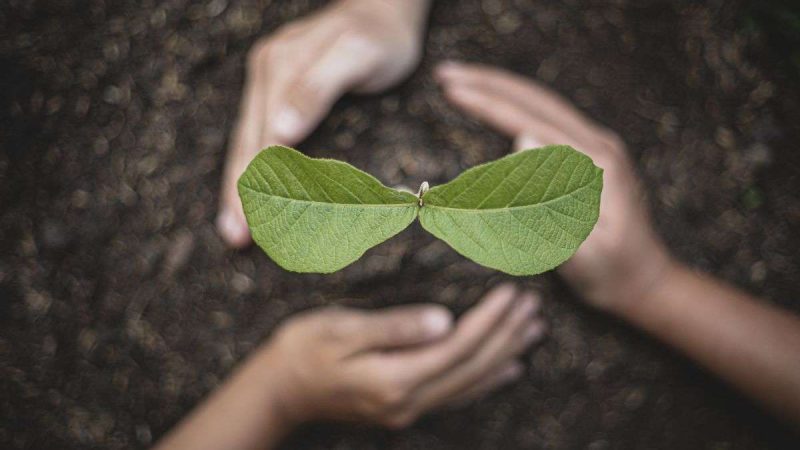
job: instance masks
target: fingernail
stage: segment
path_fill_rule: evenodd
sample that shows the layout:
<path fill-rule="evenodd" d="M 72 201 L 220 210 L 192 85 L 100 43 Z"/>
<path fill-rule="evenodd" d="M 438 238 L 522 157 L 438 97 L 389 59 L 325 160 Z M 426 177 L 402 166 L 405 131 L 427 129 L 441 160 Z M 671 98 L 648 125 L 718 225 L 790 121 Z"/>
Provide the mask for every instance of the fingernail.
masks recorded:
<path fill-rule="evenodd" d="M 515 151 L 520 151 L 525 150 L 542 147 L 544 145 L 533 136 L 529 134 L 522 134 L 516 139 L 515 146 Z"/>
<path fill-rule="evenodd" d="M 525 291 L 519 298 L 532 303 L 532 312 L 536 312 L 540 309 L 541 305 L 541 300 L 539 296 L 535 293 L 531 291 Z"/>
<path fill-rule="evenodd" d="M 523 368 L 522 364 L 514 364 L 507 367 L 502 373 L 500 377 L 503 381 L 509 381 L 513 380 L 517 378 L 522 374 Z"/>
<path fill-rule="evenodd" d="M 529 299 L 524 299 L 517 301 L 519 302 L 516 307 L 516 314 L 523 316 L 529 316 L 533 312 L 534 306 L 534 302 Z"/>
<path fill-rule="evenodd" d="M 283 107 L 276 116 L 272 124 L 273 133 L 280 139 L 287 141 L 293 141 L 297 139 L 302 131 L 302 119 L 298 111 L 291 107 Z"/>
<path fill-rule="evenodd" d="M 511 282 L 503 282 L 498 285 L 494 288 L 494 292 L 498 294 L 506 295 L 511 296 L 515 296 L 517 288 L 515 284 Z"/>
<path fill-rule="evenodd" d="M 432 309 L 425 312 L 422 318 L 422 324 L 426 332 L 430 336 L 438 336 L 446 333 L 452 326 L 452 317 L 449 312 L 442 309 Z"/>
<path fill-rule="evenodd" d="M 492 289 L 485 298 L 485 301 L 489 301 L 490 309 L 498 311 L 504 311 L 508 308 L 513 308 L 512 302 L 514 302 L 516 293 L 516 286 L 511 283 L 504 283 Z"/>
<path fill-rule="evenodd" d="M 240 247 L 248 243 L 250 238 L 248 226 L 247 225 L 238 220 L 230 210 L 227 210 L 220 213 L 216 220 L 216 224 L 220 234 L 229 245 L 236 247 Z"/>
<path fill-rule="evenodd" d="M 523 337 L 524 341 L 528 344 L 541 339 L 544 335 L 546 330 L 546 326 L 541 322 L 537 321 L 528 326 Z"/>

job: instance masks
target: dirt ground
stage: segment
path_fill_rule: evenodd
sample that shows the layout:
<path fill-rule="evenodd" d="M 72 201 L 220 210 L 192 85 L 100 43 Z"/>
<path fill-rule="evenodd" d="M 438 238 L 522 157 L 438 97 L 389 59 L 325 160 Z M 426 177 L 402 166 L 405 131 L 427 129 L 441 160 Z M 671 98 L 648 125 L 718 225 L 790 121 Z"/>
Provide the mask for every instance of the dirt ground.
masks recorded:
<path fill-rule="evenodd" d="M 213 227 L 223 156 L 241 92 L 244 52 L 257 37 L 318 6 L 320 1 L 219 0 L 117 1 L 9 1 L 0 6 L 0 407 L 0 448 L 145 448 L 154 442 L 205 396 L 284 317 L 306 308 L 334 304 L 371 307 L 433 300 L 463 312 L 490 285 L 507 278 L 464 259 L 415 225 L 346 269 L 330 276 L 292 274 L 281 270 L 258 250 L 226 251 Z M 658 227 L 680 258 L 789 309 L 800 310 L 800 231 L 799 82 L 785 67 L 787 49 L 747 22 L 749 10 L 741 4 L 715 1 L 443 0 L 434 6 L 423 64 L 408 81 L 384 95 L 345 98 L 301 150 L 349 161 L 390 185 L 444 182 L 470 166 L 505 154 L 510 142 L 465 118 L 444 101 L 430 74 L 435 62 L 451 57 L 503 66 L 549 83 L 593 116 L 622 134 L 648 187 Z M 624 324 L 584 307 L 552 273 L 520 281 L 544 291 L 550 339 L 527 355 L 525 380 L 462 410 L 431 415 L 407 431 L 395 432 L 349 426 L 315 425 L 296 433 L 285 448 L 444 448 L 731 449 L 792 448 L 799 438 L 702 370 Z"/>

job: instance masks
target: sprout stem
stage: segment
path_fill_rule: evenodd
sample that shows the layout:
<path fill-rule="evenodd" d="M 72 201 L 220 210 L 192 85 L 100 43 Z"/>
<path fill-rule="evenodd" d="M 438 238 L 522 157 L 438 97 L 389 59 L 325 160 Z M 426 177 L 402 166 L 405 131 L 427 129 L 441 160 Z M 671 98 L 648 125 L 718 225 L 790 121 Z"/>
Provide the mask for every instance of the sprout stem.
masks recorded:
<path fill-rule="evenodd" d="M 417 196 L 419 200 L 419 206 L 422 207 L 423 205 L 423 201 L 422 197 L 429 189 L 429 183 L 425 180 L 420 186 L 418 191 Z"/>

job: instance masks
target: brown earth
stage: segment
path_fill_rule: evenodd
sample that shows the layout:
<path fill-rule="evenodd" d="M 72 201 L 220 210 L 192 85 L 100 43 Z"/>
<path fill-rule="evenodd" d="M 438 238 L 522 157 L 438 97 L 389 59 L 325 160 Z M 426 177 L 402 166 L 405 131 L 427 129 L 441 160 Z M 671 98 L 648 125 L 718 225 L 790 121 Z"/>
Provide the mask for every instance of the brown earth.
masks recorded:
<path fill-rule="evenodd" d="M 320 1 L 43 1 L 9 0 L 0 5 L 0 403 L 0 448 L 125 448 L 149 446 L 204 397 L 283 317 L 319 305 L 345 304 L 369 307 L 433 300 L 463 312 L 490 285 L 506 277 L 468 262 L 415 225 L 336 275 L 295 275 L 281 270 L 258 250 L 226 251 L 213 227 L 222 159 L 240 95 L 245 51 L 257 37 L 316 7 Z M 800 176 L 797 78 L 784 68 L 786 49 L 746 22 L 750 10 L 738 2 L 523 0 L 441 1 L 434 7 L 423 65 L 407 82 L 382 96 L 345 98 L 301 150 L 346 160 L 392 184 L 440 183 L 474 164 L 504 155 L 510 142 L 460 115 L 444 101 L 431 76 L 432 66 L 445 57 L 501 65 L 547 82 L 625 138 L 649 190 L 659 229 L 681 259 L 795 311 L 800 310 Z M 407 431 L 395 432 L 331 425 L 310 427 L 295 435 L 286 448 L 586 448 L 743 449 L 788 448 L 799 438 L 713 378 L 658 343 L 582 305 L 552 273 L 523 281 L 544 290 L 551 338 L 527 356 L 528 373 L 524 380 L 463 410 L 431 415 Z"/>

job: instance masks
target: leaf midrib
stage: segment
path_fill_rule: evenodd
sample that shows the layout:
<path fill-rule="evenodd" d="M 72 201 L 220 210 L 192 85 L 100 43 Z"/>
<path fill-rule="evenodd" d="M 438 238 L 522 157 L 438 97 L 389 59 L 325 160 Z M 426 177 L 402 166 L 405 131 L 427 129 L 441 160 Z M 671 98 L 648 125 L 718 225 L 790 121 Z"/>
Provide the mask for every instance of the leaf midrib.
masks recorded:
<path fill-rule="evenodd" d="M 594 183 L 589 183 L 567 193 L 546 201 L 527 205 L 523 205 L 511 207 L 494 208 L 476 209 L 448 207 L 449 206 L 441 206 L 424 202 L 423 208 L 427 207 L 432 208 L 470 213 L 494 212 L 501 211 L 509 211 L 527 208 L 544 206 L 557 201 L 572 197 L 579 192 L 585 189 L 592 187 Z"/>
<path fill-rule="evenodd" d="M 404 207 L 417 206 L 417 202 L 401 203 L 387 203 L 383 204 L 367 203 L 347 203 L 327 202 L 312 200 L 297 199 L 283 196 L 265 193 L 244 184 L 240 185 L 240 186 L 258 195 L 277 198 L 293 202 L 302 203 L 307 203 L 332 206 L 347 207 Z"/>
<path fill-rule="evenodd" d="M 486 213 L 502 211 L 509 211 L 544 206 L 568 198 L 573 198 L 574 195 L 585 189 L 593 187 L 593 183 L 588 183 L 574 190 L 544 202 L 518 206 L 497 208 L 474 209 L 443 206 L 428 203 L 419 208 L 422 209 L 426 207 L 444 210 L 458 211 L 464 213 Z M 391 207 L 402 207 L 417 206 L 416 202 L 385 204 L 347 203 L 325 202 L 312 200 L 296 199 L 278 195 L 264 193 L 242 183 L 241 186 L 258 195 L 277 198 L 298 203 L 306 203 L 344 207 L 374 207 L 378 208 Z"/>

